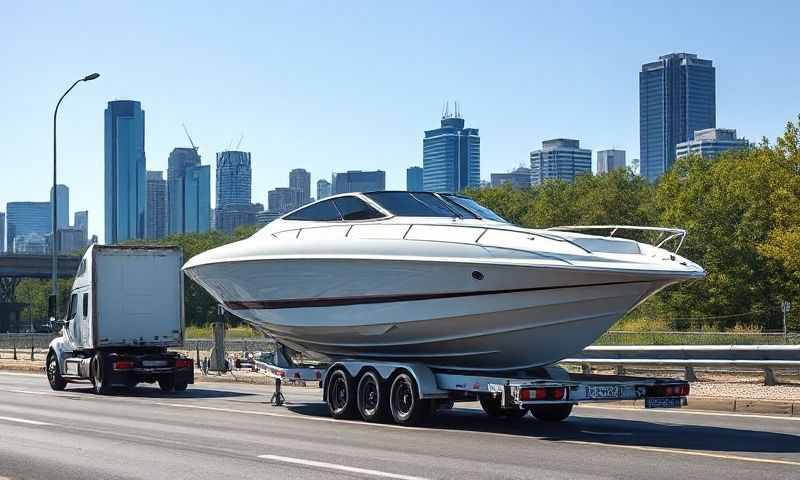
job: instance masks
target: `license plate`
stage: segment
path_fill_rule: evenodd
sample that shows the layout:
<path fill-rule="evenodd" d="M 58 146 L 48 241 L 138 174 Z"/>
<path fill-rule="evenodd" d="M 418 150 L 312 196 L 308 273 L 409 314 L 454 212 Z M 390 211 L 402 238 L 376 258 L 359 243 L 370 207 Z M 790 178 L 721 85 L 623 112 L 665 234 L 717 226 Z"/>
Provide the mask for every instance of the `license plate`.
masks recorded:
<path fill-rule="evenodd" d="M 645 397 L 645 408 L 679 408 L 683 405 L 680 397 Z"/>
<path fill-rule="evenodd" d="M 585 386 L 585 395 L 587 399 L 617 399 L 622 398 L 623 392 L 623 388 L 620 386 L 611 386 L 592 385 L 588 386 Z"/>
<path fill-rule="evenodd" d="M 155 361 L 151 360 L 145 360 L 143 361 L 142 362 L 142 366 L 146 368 L 159 367 L 163 367 L 167 365 L 167 362 L 162 360 Z"/>

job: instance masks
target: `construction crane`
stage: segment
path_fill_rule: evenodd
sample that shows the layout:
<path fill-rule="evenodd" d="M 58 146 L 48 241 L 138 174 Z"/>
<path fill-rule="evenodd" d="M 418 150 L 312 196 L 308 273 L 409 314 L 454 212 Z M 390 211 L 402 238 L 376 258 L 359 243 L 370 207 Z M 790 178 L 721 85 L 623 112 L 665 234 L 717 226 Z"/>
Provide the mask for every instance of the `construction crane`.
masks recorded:
<path fill-rule="evenodd" d="M 182 124 L 182 126 L 187 137 L 193 149 L 197 152 L 199 148 L 194 143 L 191 137 L 185 124 Z"/>

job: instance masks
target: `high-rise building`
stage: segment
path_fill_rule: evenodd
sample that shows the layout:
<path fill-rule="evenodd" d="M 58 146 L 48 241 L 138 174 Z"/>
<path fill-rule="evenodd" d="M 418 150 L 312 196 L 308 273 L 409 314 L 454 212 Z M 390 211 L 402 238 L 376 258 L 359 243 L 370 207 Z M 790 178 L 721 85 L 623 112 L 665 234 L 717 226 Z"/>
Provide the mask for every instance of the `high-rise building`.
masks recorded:
<path fill-rule="evenodd" d="M 285 213 L 300 207 L 305 204 L 302 200 L 306 197 L 302 190 L 290 187 L 279 187 L 268 192 L 268 211 L 278 213 Z"/>
<path fill-rule="evenodd" d="M 49 253 L 49 245 L 47 237 L 36 233 L 27 233 L 29 234 L 18 235 L 15 237 L 12 251 L 18 254 L 45 255 Z"/>
<path fill-rule="evenodd" d="M 70 226 L 58 229 L 58 239 L 59 253 L 64 254 L 68 254 L 78 252 L 87 246 L 88 242 L 87 231 L 77 227 L 68 227 Z"/>
<path fill-rule="evenodd" d="M 162 171 L 147 171 L 147 212 L 146 239 L 160 239 L 166 236 L 167 232 L 167 182 L 164 180 Z"/>
<path fill-rule="evenodd" d="M 542 141 L 542 149 L 530 152 L 531 172 L 531 183 L 536 186 L 547 180 L 554 179 L 570 182 L 574 181 L 576 176 L 583 173 L 591 174 L 592 152 L 588 149 L 580 149 L 579 140 L 561 138 Z"/>
<path fill-rule="evenodd" d="M 319 200 L 331 196 L 332 191 L 331 187 L 331 183 L 324 179 L 320 179 L 317 183 L 317 200 Z"/>
<path fill-rule="evenodd" d="M 332 194 L 334 195 L 343 193 L 373 191 L 385 190 L 385 172 L 381 170 L 373 171 L 363 171 L 358 170 L 332 174 Z"/>
<path fill-rule="evenodd" d="M 289 180 L 289 187 L 301 191 L 301 202 L 299 206 L 309 203 L 311 196 L 311 176 L 309 172 L 304 169 L 294 169 L 290 171 Z"/>
<path fill-rule="evenodd" d="M 12 253 L 32 253 L 27 251 L 27 246 L 30 245 L 37 250 L 41 239 L 45 244 L 46 251 L 46 237 L 51 231 L 51 204 L 47 202 L 10 202 L 7 204 L 6 219 L 7 226 L 6 235 L 8 250 Z M 14 243 L 19 236 L 20 242 Z M 22 246 L 17 247 L 17 243 Z"/>
<path fill-rule="evenodd" d="M 74 225 L 76 228 L 80 228 L 86 231 L 88 236 L 88 225 L 89 221 L 88 210 L 78 211 L 74 212 Z"/>
<path fill-rule="evenodd" d="M 184 172 L 183 181 L 183 189 L 184 196 L 182 204 L 184 208 L 182 233 L 203 233 L 209 231 L 210 211 L 210 166 L 206 165 L 188 166 Z"/>
<path fill-rule="evenodd" d="M 423 142 L 423 187 L 424 191 L 449 192 L 459 192 L 469 187 L 480 187 L 480 140 L 478 128 L 465 128 L 465 122 L 456 108 L 455 114 L 451 114 L 446 110 L 441 120 L 441 128 L 425 131 Z"/>
<path fill-rule="evenodd" d="M 597 152 L 597 175 L 609 172 L 615 169 L 622 169 L 626 168 L 626 152 L 622 150 L 609 149 L 611 150 L 602 150 Z"/>
<path fill-rule="evenodd" d="M 491 187 L 497 187 L 506 184 L 510 184 L 514 189 L 521 188 L 527 188 L 531 186 L 531 169 L 524 167 L 520 167 L 507 173 L 491 173 Z"/>
<path fill-rule="evenodd" d="M 184 233 L 184 216 L 186 208 L 183 203 L 185 194 L 184 189 L 184 176 L 187 169 L 188 168 L 200 165 L 201 159 L 195 148 L 188 148 L 181 147 L 173 149 L 168 158 L 167 181 L 167 205 L 166 209 L 168 218 L 167 232 L 171 234 L 177 234 Z"/>
<path fill-rule="evenodd" d="M 659 57 L 658 61 L 644 64 L 639 75 L 640 103 L 640 165 L 641 175 L 653 182 L 671 167 L 674 161 L 677 144 L 691 140 L 695 131 L 716 127 L 715 92 L 715 70 L 711 60 L 698 59 L 697 55 L 684 53 L 674 53 Z"/>
<path fill-rule="evenodd" d="M 109 102 L 105 114 L 105 240 L 106 244 L 114 244 L 130 239 L 140 239 L 145 237 L 146 208 L 147 204 L 146 183 L 145 139 L 144 132 L 145 113 L 138 101 L 121 100 Z"/>
<path fill-rule="evenodd" d="M 692 140 L 677 144 L 676 149 L 676 157 L 678 158 L 693 154 L 697 154 L 707 158 L 713 158 L 725 151 L 749 148 L 749 144 L 748 140 L 743 138 L 737 138 L 735 129 L 722 129 L 713 128 L 695 131 Z"/>
<path fill-rule="evenodd" d="M 246 221 L 246 213 L 251 210 L 252 181 L 251 156 L 250 152 L 236 151 L 223 151 L 216 154 L 216 205 L 215 220 L 217 229 L 227 232 L 232 232 L 231 225 L 243 225 L 242 221 Z M 226 220 L 225 216 L 230 214 L 231 218 Z"/>
<path fill-rule="evenodd" d="M 0 254 L 4 253 L 5 251 L 5 214 L 4 212 L 0 212 Z"/>
<path fill-rule="evenodd" d="M 56 207 L 58 211 L 57 214 L 57 228 L 69 227 L 69 189 L 66 185 L 58 184 L 56 187 L 57 202 Z M 53 189 L 51 186 L 50 195 L 50 202 L 53 202 Z"/>
<path fill-rule="evenodd" d="M 227 233 L 231 233 L 241 226 L 252 225 L 256 224 L 257 215 L 264 210 L 262 204 L 253 204 L 245 206 L 230 206 L 226 208 L 222 216 L 216 215 L 217 229 Z"/>
<path fill-rule="evenodd" d="M 407 191 L 423 191 L 423 167 L 413 166 L 406 169 L 406 181 Z"/>

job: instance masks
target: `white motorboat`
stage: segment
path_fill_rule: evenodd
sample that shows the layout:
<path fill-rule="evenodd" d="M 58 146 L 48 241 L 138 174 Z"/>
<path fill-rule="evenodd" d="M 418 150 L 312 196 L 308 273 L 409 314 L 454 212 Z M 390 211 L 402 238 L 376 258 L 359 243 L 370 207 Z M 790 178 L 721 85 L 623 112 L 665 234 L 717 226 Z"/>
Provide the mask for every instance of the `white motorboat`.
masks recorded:
<path fill-rule="evenodd" d="M 274 221 L 249 238 L 199 254 L 187 262 L 183 271 L 230 311 L 294 350 L 317 353 L 332 359 L 349 358 L 418 362 L 441 369 L 485 371 L 513 370 L 551 364 L 588 346 L 637 304 L 668 285 L 705 276 L 703 268 L 676 254 L 686 234 L 682 229 L 602 226 L 539 230 L 516 227 L 469 198 L 450 194 L 387 192 L 345 193 L 302 207 Z M 663 236 L 656 246 L 614 236 L 623 229 L 648 230 Z M 607 236 L 583 234 L 581 229 L 607 230 Z"/>

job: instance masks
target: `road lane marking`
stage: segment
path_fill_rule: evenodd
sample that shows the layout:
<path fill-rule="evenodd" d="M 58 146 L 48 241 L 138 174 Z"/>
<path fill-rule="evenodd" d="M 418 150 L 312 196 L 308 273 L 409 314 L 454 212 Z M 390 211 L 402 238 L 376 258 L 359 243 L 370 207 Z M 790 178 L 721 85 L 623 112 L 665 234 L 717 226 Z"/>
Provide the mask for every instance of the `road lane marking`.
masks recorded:
<path fill-rule="evenodd" d="M 42 374 L 25 373 L 7 372 L 0 372 L 0 375 L 7 376 L 12 376 L 29 377 L 40 378 L 44 375 Z"/>
<path fill-rule="evenodd" d="M 749 457 L 735 455 L 711 453 L 706 452 L 677 449 L 631 445 L 610 444 L 604 443 L 574 440 L 562 440 L 559 442 L 579 445 L 626 449 L 649 452 L 673 454 L 703 457 L 725 460 L 734 460 L 748 462 L 796 466 L 800 466 L 800 462 L 774 459 Z"/>
<path fill-rule="evenodd" d="M 660 414 L 676 414 L 693 415 L 710 416 L 733 417 L 743 418 L 764 419 L 777 420 L 800 421 L 800 417 L 794 416 L 781 416 L 771 415 L 749 414 L 721 412 L 692 410 L 672 410 L 668 409 L 662 410 L 652 410 L 647 413 Z M 644 412 L 648 409 L 627 407 L 612 407 L 589 405 L 579 405 L 578 409 L 593 409 L 615 411 L 619 411 Z"/>
<path fill-rule="evenodd" d="M 11 417 L 0 416 L 0 421 L 5 421 L 26 424 L 40 426 L 51 426 L 54 425 L 50 423 L 37 421 Z"/>
<path fill-rule="evenodd" d="M 404 475 L 381 471 L 330 463 L 304 459 L 272 455 L 259 455 L 258 458 L 273 461 L 291 464 L 331 470 L 335 470 L 349 473 L 353 473 L 378 477 L 402 480 L 427 480 L 422 477 Z"/>

